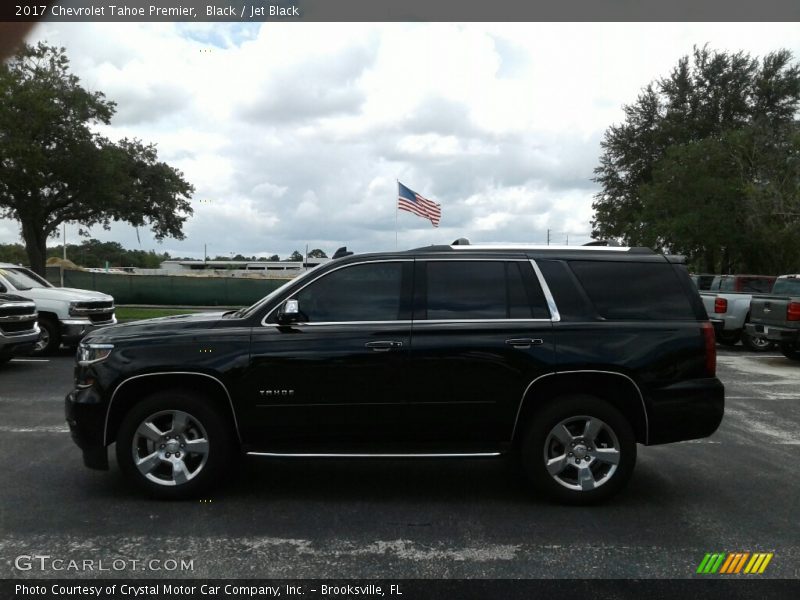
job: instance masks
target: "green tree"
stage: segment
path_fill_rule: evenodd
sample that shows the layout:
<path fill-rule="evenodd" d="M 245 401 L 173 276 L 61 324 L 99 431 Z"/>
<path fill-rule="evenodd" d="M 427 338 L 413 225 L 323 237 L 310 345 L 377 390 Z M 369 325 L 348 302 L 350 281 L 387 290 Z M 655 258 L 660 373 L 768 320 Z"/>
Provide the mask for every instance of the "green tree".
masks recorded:
<path fill-rule="evenodd" d="M 302 262 L 304 259 L 303 255 L 297 250 L 296 250 L 285 260 L 290 261 L 298 261 Z"/>
<path fill-rule="evenodd" d="M 308 253 L 308 257 L 311 258 L 328 258 L 326 253 L 322 250 L 317 248 L 312 250 Z"/>
<path fill-rule="evenodd" d="M 64 221 L 74 222 L 86 227 L 99 224 L 108 229 L 112 221 L 122 221 L 138 227 L 149 226 L 159 241 L 166 237 L 183 238 L 182 226 L 192 211 L 188 201 L 194 189 L 185 181 L 181 172 L 158 160 L 155 145 L 127 139 L 114 143 L 90 129 L 93 124 L 109 124 L 116 106 L 100 92 L 91 92 L 82 87 L 77 77 L 69 72 L 69 62 L 65 50 L 40 43 L 36 46 L 25 45 L 7 62 L 0 66 L 0 217 L 18 220 L 32 270 L 43 274 L 46 254 L 46 242 Z"/>
<path fill-rule="evenodd" d="M 792 209 L 791 189 L 798 190 L 792 165 L 797 111 L 800 100 L 800 69 L 787 49 L 776 51 L 759 60 L 745 53 L 718 52 L 696 47 L 691 57 L 683 57 L 669 75 L 646 86 L 634 104 L 624 106 L 625 122 L 609 127 L 601 143 L 602 152 L 594 180 L 602 186 L 594 201 L 593 237 L 620 239 L 629 244 L 685 252 L 703 269 L 711 271 L 758 263 L 754 257 L 765 252 L 769 227 L 797 231 Z M 782 201 L 785 214 L 779 223 L 765 217 Z M 774 261 L 770 269 L 777 269 L 780 261 Z M 769 261 L 760 261 L 765 269 Z"/>
<path fill-rule="evenodd" d="M 279 255 L 275 254 L 272 254 L 267 260 L 275 262 L 275 261 L 279 261 L 280 259 Z"/>

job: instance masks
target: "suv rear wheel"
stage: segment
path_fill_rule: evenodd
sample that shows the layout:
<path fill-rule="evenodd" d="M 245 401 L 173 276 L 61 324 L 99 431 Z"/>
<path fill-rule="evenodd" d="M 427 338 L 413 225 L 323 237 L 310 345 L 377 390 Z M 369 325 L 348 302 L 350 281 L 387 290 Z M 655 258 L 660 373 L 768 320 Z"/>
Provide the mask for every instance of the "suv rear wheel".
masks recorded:
<path fill-rule="evenodd" d="M 179 391 L 167 391 L 154 394 L 132 408 L 123 421 L 118 433 L 116 447 L 117 460 L 125 476 L 143 490 L 156 497 L 175 499 L 193 497 L 206 490 L 224 476 L 231 464 L 235 444 L 232 430 L 227 419 L 203 397 L 194 397 Z"/>
<path fill-rule="evenodd" d="M 632 474 L 636 459 L 636 441 L 630 425 L 625 417 L 616 409 L 605 401 L 589 395 L 576 395 L 555 399 L 532 418 L 522 445 L 522 462 L 527 475 L 533 484 L 554 500 L 569 504 L 588 504 L 603 501 L 617 492 L 626 484 Z"/>

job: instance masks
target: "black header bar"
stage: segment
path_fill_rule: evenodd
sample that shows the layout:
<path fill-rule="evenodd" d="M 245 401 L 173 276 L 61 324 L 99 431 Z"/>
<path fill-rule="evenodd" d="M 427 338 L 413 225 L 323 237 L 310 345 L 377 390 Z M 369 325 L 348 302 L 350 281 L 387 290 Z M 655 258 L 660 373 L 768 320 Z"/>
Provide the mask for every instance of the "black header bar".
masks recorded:
<path fill-rule="evenodd" d="M 677 21 L 696 22 L 744 22 L 800 21 L 800 2 L 794 0 L 447 0 L 135 0 L 4 0 L 0 4 L 0 21 L 36 21 L 42 19 L 65 22 L 149 22 L 170 21 L 193 22 L 254 22 L 277 21 L 312 22 L 485 22 L 521 21 L 526 22 L 570 21 L 627 22 Z"/>

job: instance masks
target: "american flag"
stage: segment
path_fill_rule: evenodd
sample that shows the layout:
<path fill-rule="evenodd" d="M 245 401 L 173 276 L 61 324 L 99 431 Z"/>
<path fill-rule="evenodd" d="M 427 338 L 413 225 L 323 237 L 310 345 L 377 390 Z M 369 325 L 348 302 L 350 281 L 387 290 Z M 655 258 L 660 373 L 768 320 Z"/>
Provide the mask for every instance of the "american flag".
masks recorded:
<path fill-rule="evenodd" d="M 407 211 L 429 220 L 434 227 L 438 227 L 441 217 L 441 205 L 425 198 L 398 182 L 399 190 L 398 209 Z"/>

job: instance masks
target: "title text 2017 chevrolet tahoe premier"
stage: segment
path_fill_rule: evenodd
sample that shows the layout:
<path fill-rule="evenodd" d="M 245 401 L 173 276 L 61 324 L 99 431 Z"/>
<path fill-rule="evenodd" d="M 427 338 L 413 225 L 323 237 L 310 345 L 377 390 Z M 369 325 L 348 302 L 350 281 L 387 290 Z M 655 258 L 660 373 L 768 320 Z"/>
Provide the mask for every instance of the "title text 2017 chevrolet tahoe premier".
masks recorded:
<path fill-rule="evenodd" d="M 452 245 L 389 253 L 343 256 L 300 276 L 248 308 L 237 311 L 169 317 L 104 328 L 85 337 L 78 350 L 74 389 L 66 398 L 66 418 L 87 466 L 108 469 L 107 446 L 115 442 L 118 465 L 132 482 L 158 497 L 184 497 L 198 494 L 219 480 L 239 453 L 264 456 L 355 457 L 518 456 L 529 479 L 548 496 L 567 503 L 595 502 L 616 493 L 632 475 L 638 444 L 657 444 L 710 436 L 723 417 L 724 389 L 715 375 L 714 331 L 681 259 L 634 248 L 570 247 L 495 247 Z"/>

